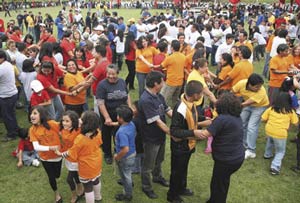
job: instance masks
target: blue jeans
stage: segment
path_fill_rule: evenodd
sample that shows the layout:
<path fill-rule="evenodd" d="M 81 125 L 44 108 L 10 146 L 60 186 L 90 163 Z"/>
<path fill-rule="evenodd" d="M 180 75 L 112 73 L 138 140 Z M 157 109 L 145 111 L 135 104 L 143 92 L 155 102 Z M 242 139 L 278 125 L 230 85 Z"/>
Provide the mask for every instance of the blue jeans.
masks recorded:
<path fill-rule="evenodd" d="M 268 78 L 269 76 L 269 65 L 271 57 L 270 58 L 270 53 L 266 53 L 265 64 L 263 69 L 263 73 L 262 73 L 265 78 Z"/>
<path fill-rule="evenodd" d="M 243 142 L 246 148 L 252 152 L 255 153 L 256 146 L 256 142 L 258 135 L 258 131 L 261 119 L 261 116 L 267 107 L 260 107 L 246 106 L 248 107 L 244 107 L 240 115 L 243 122 L 243 127 L 244 133 Z"/>
<path fill-rule="evenodd" d="M 49 113 L 51 118 L 55 117 L 55 120 L 58 121 L 62 118 L 62 115 L 64 111 L 64 109 L 62 101 L 59 95 L 57 95 L 51 99 L 52 105 L 51 103 L 52 107 L 50 107 L 50 111 Z"/>
<path fill-rule="evenodd" d="M 132 173 L 132 167 L 134 166 L 135 158 L 135 152 L 134 154 L 127 156 L 129 157 L 123 158 L 118 162 L 117 163 L 119 171 L 120 176 L 122 181 L 125 193 L 125 195 L 132 196 L 132 190 L 133 192 L 132 183 L 132 176 L 131 171 Z"/>
<path fill-rule="evenodd" d="M 132 167 L 132 172 L 139 173 L 141 173 L 142 163 L 143 157 L 143 153 L 137 153 L 135 158 L 135 162 L 133 168 Z"/>
<path fill-rule="evenodd" d="M 0 98 L 0 108 L 1 114 L 5 127 L 7 131 L 7 137 L 14 138 L 18 135 L 17 131 L 19 127 L 18 126 L 17 120 L 16 117 L 16 104 L 18 96 L 18 94 L 16 94 L 12 96 L 7 98 Z"/>
<path fill-rule="evenodd" d="M 288 139 L 279 139 L 268 136 L 267 139 L 264 156 L 267 158 L 269 158 L 273 156 L 273 149 L 275 149 L 275 155 L 273 161 L 272 159 L 271 168 L 272 168 L 278 171 L 280 171 L 281 165 L 282 160 L 285 154 L 286 148 L 286 140 Z"/>
<path fill-rule="evenodd" d="M 139 92 L 139 97 L 141 96 L 144 90 L 145 86 L 145 78 L 146 80 L 147 73 L 142 73 L 136 72 L 137 80 L 138 80 Z"/>
<path fill-rule="evenodd" d="M 38 153 L 35 151 L 23 151 L 22 154 L 22 159 L 25 166 L 30 166 L 32 163 L 34 159 L 39 159 Z"/>

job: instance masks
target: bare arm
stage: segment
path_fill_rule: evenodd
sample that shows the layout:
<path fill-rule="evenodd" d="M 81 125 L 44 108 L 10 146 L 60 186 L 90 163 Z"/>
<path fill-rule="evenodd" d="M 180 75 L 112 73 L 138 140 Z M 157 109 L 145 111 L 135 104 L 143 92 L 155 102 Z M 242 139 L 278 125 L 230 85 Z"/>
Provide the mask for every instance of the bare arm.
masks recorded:
<path fill-rule="evenodd" d="M 46 106 L 51 104 L 51 100 L 47 100 L 49 101 L 46 101 L 37 105 L 41 106 Z"/>
<path fill-rule="evenodd" d="M 216 103 L 217 100 L 213 93 L 210 91 L 208 87 L 205 87 L 203 90 L 203 94 L 207 96 L 210 100 L 211 102 Z"/>
<path fill-rule="evenodd" d="M 128 152 L 129 151 L 129 147 L 127 146 L 124 147 L 123 146 L 118 154 L 115 154 L 114 159 L 117 161 L 121 160 Z"/>
<path fill-rule="evenodd" d="M 99 106 L 98 104 L 101 113 L 103 116 L 105 120 L 105 124 L 104 122 L 105 125 L 109 125 L 113 122 L 112 121 L 108 112 L 105 106 L 105 104 L 104 100 L 100 100 L 99 102 Z"/>
<path fill-rule="evenodd" d="M 22 158 L 23 150 L 19 150 L 18 155 L 18 160 L 17 167 L 20 168 L 23 166 L 23 162 Z"/>
<path fill-rule="evenodd" d="M 167 134 L 170 134 L 170 130 L 168 126 L 160 119 L 159 118 L 156 122 L 159 128 Z"/>

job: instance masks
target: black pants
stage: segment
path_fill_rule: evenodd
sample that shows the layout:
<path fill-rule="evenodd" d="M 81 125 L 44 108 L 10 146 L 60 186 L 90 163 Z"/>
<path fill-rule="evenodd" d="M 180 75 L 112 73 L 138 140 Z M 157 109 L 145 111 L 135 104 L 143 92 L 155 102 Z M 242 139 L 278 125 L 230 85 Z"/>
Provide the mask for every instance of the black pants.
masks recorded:
<path fill-rule="evenodd" d="M 117 127 L 112 126 L 108 126 L 104 124 L 105 120 L 103 116 L 101 114 L 100 119 L 101 117 L 102 135 L 102 141 L 103 139 L 102 149 L 104 153 L 104 157 L 112 157 L 112 146 L 111 148 L 112 142 L 112 137 L 114 142 L 114 140 L 115 134 L 117 130 Z M 117 121 L 117 115 L 115 111 L 112 111 L 108 110 L 108 112 L 112 121 L 115 122 Z"/>
<path fill-rule="evenodd" d="M 214 164 L 213 173 L 210 185 L 211 193 L 210 199 L 206 202 L 213 203 L 226 203 L 226 200 L 230 183 L 230 178 L 232 174 L 238 170 L 241 166 L 243 162 L 244 161 L 232 164 L 223 163 L 215 160 Z"/>
<path fill-rule="evenodd" d="M 300 169 L 300 132 L 298 132 L 296 141 L 297 149 L 297 167 L 299 167 Z"/>
<path fill-rule="evenodd" d="M 128 68 L 128 74 L 125 81 L 126 81 L 126 84 L 129 84 L 129 88 L 134 88 L 134 84 L 135 72 L 136 74 L 135 69 L 135 61 L 131 61 L 126 59 L 126 63 Z"/>
<path fill-rule="evenodd" d="M 56 179 L 60 177 L 61 171 L 62 160 L 61 160 L 57 162 L 52 162 L 42 161 L 42 164 L 48 176 L 49 182 L 51 187 L 53 191 L 57 191 L 57 186 Z"/>
<path fill-rule="evenodd" d="M 76 105 L 72 105 L 66 104 L 65 107 L 66 107 L 66 111 L 69 110 L 75 111 L 78 115 L 80 117 L 84 110 L 83 108 L 84 104 Z"/>
<path fill-rule="evenodd" d="M 178 154 L 171 152 L 171 168 L 170 183 L 169 190 L 167 194 L 168 198 L 173 200 L 177 199 L 180 194 L 186 189 L 187 183 L 187 178 L 188 166 L 191 155 L 191 151 L 190 153 L 182 154 Z"/>
<path fill-rule="evenodd" d="M 76 171 L 69 171 L 68 174 L 67 179 L 67 183 L 69 184 L 71 191 L 73 191 L 77 188 L 76 187 L 75 183 L 78 184 L 80 183 L 79 176 L 78 177 L 78 172 Z"/>
<path fill-rule="evenodd" d="M 212 45 L 211 60 L 211 64 L 212 66 L 216 66 L 217 64 L 215 61 L 215 55 L 217 51 L 218 46 L 214 45 Z"/>
<path fill-rule="evenodd" d="M 93 191 L 93 187 L 94 185 L 98 185 L 99 183 L 99 178 L 95 179 L 94 181 L 90 181 L 85 183 L 83 183 L 85 193 L 88 193 Z"/>

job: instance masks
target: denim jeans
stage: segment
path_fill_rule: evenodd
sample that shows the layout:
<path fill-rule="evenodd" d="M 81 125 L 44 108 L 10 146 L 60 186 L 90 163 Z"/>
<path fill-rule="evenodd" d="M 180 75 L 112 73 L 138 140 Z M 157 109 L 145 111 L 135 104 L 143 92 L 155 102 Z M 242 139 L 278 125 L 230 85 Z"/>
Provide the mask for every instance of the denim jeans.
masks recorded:
<path fill-rule="evenodd" d="M 132 190 L 133 192 L 132 183 L 132 169 L 134 165 L 135 159 L 135 153 L 125 158 L 123 158 L 118 162 L 117 163 L 119 171 L 120 176 L 122 181 L 125 193 L 125 195 L 132 196 Z"/>
<path fill-rule="evenodd" d="M 37 152 L 35 151 L 23 151 L 22 154 L 22 159 L 25 166 L 30 166 L 32 163 L 34 159 L 38 159 L 39 157 Z"/>
<path fill-rule="evenodd" d="M 159 178 L 162 177 L 162 172 L 161 165 L 164 159 L 165 149 L 165 143 L 161 144 L 145 143 L 143 144 L 144 148 L 144 158 L 142 166 L 142 171 L 141 175 L 142 181 L 142 186 L 143 190 L 147 191 L 151 191 L 152 190 L 151 179 L 151 174 L 152 172 L 152 177 L 154 180 Z"/>
<path fill-rule="evenodd" d="M 271 164 L 271 168 L 276 169 L 274 170 L 280 171 L 282 160 L 285 154 L 286 148 L 286 140 L 288 139 L 279 139 L 268 136 L 267 139 L 264 156 L 268 158 L 273 156 L 273 149 L 275 149 L 275 155 L 273 159 Z"/>
<path fill-rule="evenodd" d="M 16 94 L 12 96 L 7 98 L 0 98 L 0 108 L 1 114 L 5 127 L 7 131 L 7 137 L 14 138 L 17 136 L 18 125 L 16 117 L 16 107 L 17 99 L 18 95 Z"/>
<path fill-rule="evenodd" d="M 146 80 L 147 73 L 142 73 L 136 72 L 137 80 L 138 80 L 139 92 L 139 97 L 141 96 L 144 90 L 145 86 L 145 78 Z"/>
<path fill-rule="evenodd" d="M 258 131 L 261 119 L 261 116 L 267 107 L 260 107 L 246 106 L 248 107 L 244 107 L 241 113 L 241 118 L 243 122 L 243 127 L 244 133 L 243 142 L 246 148 L 252 152 L 255 153 L 256 146 L 256 142 L 258 135 Z"/>
<path fill-rule="evenodd" d="M 271 57 L 270 58 L 270 53 L 268 52 L 266 53 L 265 64 L 263 69 L 263 73 L 262 73 L 265 78 L 269 78 L 269 65 Z"/>
<path fill-rule="evenodd" d="M 62 118 L 62 115 L 64 111 L 64 109 L 62 101 L 59 95 L 57 95 L 51 99 L 52 103 L 53 104 L 51 104 L 53 108 L 50 110 L 52 111 L 51 114 L 52 115 L 54 114 L 55 116 L 55 120 L 58 121 Z M 53 111 L 54 109 L 54 112 Z"/>
<path fill-rule="evenodd" d="M 132 172 L 139 173 L 141 173 L 141 170 L 143 158 L 143 153 L 137 153 L 135 157 L 135 161 L 134 165 L 132 169 Z"/>

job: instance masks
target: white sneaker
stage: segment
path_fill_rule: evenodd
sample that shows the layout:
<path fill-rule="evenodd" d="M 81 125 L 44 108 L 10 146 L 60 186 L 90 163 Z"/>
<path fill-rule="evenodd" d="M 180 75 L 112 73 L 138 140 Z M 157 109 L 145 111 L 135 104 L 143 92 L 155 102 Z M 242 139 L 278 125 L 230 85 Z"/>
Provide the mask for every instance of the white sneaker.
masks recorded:
<path fill-rule="evenodd" d="M 245 153 L 245 159 L 251 158 L 255 158 L 256 157 L 256 153 L 254 153 L 248 150 L 246 150 Z"/>
<path fill-rule="evenodd" d="M 36 167 L 38 167 L 40 163 L 38 159 L 34 159 L 32 162 L 32 165 Z"/>

